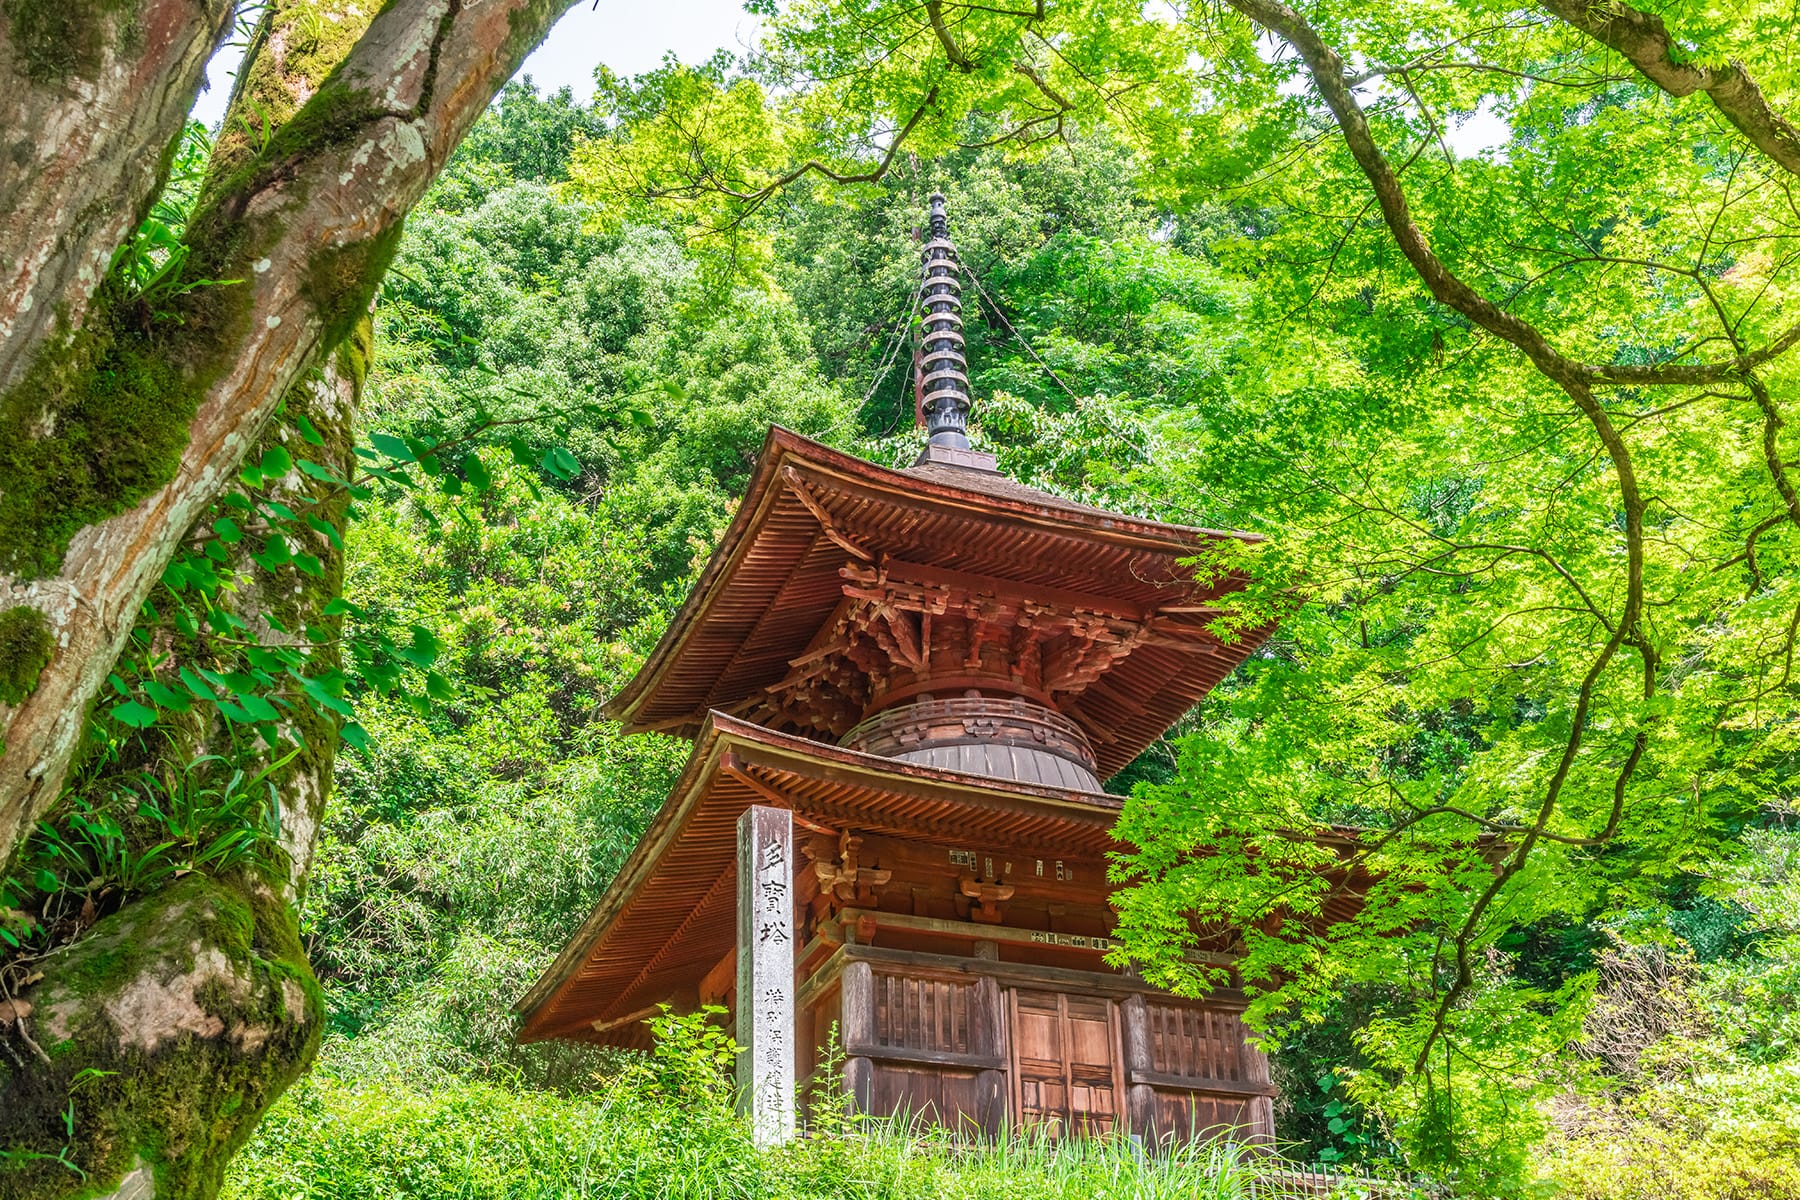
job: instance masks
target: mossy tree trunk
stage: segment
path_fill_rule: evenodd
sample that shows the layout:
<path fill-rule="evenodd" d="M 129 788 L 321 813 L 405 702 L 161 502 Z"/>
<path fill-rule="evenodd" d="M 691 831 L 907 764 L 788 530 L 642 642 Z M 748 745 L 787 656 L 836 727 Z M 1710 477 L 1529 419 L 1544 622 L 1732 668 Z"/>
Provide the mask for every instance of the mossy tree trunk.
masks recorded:
<path fill-rule="evenodd" d="M 0 153 L 0 394 L 15 386 L 58 326 L 81 321 L 115 250 L 137 225 L 203 79 L 204 64 L 229 30 L 235 6 L 227 0 L 148 0 L 140 4 L 85 0 L 3 0 L 0 4 L 0 127 L 6 131 Z"/>
<path fill-rule="evenodd" d="M 335 730 L 325 716 L 300 710 L 302 752 L 277 771 L 280 852 L 271 862 L 210 877 L 190 873 L 104 917 L 81 937 L 32 965 L 32 983 L 11 1000 L 16 1022 L 0 1022 L 0 1200 L 91 1194 L 135 1197 L 211 1195 L 228 1161 L 266 1107 L 309 1063 L 322 1031 L 323 1009 L 316 979 L 300 945 L 296 909 L 331 781 Z M 345 346 L 288 391 L 282 421 L 265 435 L 262 448 L 298 441 L 293 424 L 303 417 L 325 444 L 307 449 L 312 459 L 348 478 L 371 323 L 364 319 Z M 324 611 L 343 583 L 344 551 L 322 535 L 312 547 L 325 568 L 317 578 L 293 569 L 247 570 L 229 605 L 270 644 L 283 639 L 282 629 L 341 627 L 341 619 Z M 156 768 L 209 754 L 226 759 L 220 770 L 256 772 L 270 752 L 258 742 L 246 745 L 218 715 L 198 710 L 150 735 L 130 762 L 108 768 L 115 779 L 125 766 Z M 344 508 L 343 491 L 295 470 L 268 489 L 271 498 L 298 508 L 308 498 L 323 502 L 310 511 Z M 151 637 L 182 647 L 169 663 L 206 664 L 205 634 L 186 640 L 165 621 L 151 627 Z M 104 791 L 106 778 L 86 782 Z"/>
<path fill-rule="evenodd" d="M 30 312 L 56 314 L 41 337 L 11 325 L 0 340 L 24 345 L 24 361 L 0 394 L 0 615 L 0 739 L 0 853 L 10 858 L 22 833 L 55 801 L 86 715 L 148 596 L 192 522 L 232 479 L 283 394 L 362 318 L 408 212 L 494 93 L 565 7 L 565 0 L 390 0 L 287 121 L 261 139 L 228 142 L 188 227 L 183 281 L 238 281 L 145 299 L 128 295 L 100 269 L 129 229 L 78 252 L 80 269 L 30 271 Z M 16 65 L 48 9 L 93 6 L 96 54 L 12 66 L 11 88 L 91 90 L 95 63 L 135 53 L 152 76 L 141 87 L 176 92 L 183 113 L 198 89 L 199 69 L 150 63 L 198 22 L 202 47 L 215 41 L 218 27 L 196 6 L 165 13 L 151 0 L 3 0 L 7 40 L 0 54 Z M 77 191 L 44 205 L 30 238 L 73 247 L 107 204 Z M 95 139 L 92 160 L 67 167 L 97 188 L 120 176 L 118 138 Z M 147 209 L 159 179 L 132 177 L 119 206 L 134 217 Z M 48 130 L 9 128 L 8 141 L 28 147 Z M 0 261 L 46 257 L 0 244 Z"/>
<path fill-rule="evenodd" d="M 8 152 L 0 162 L 0 276 L 0 351 L 0 872 L 59 797 L 96 697 L 170 561 L 235 481 L 244 460 L 292 437 L 298 417 L 315 440 L 304 455 L 348 478 L 373 295 L 407 213 L 491 97 L 563 9 L 565 0 L 390 0 L 385 6 L 280 0 L 264 13 L 232 103 L 255 118 L 226 125 L 188 230 L 180 281 L 236 281 L 135 295 L 106 266 L 156 194 L 208 53 L 234 18 L 233 10 L 149 0 L 0 0 L 0 81 L 7 85 Z M 38 963 L 0 1015 L 0 1197 L 209 1196 L 263 1110 L 310 1062 L 324 1019 L 318 988 L 297 938 L 295 911 L 329 785 L 337 728 L 329 715 L 296 713 L 303 752 L 280 771 L 280 865 L 191 874 L 129 902 Z M 332 625 L 323 608 L 342 586 L 342 552 L 320 535 L 321 575 L 278 567 L 231 597 L 232 608 L 272 643 L 291 630 Z M 239 748 L 222 721 L 198 717 L 155 730 L 176 759 L 211 751 L 255 772 L 266 750 Z M 319 513 L 347 498 L 297 470 L 271 485 L 270 495 L 306 493 Z M 107 127 L 40 147 L 83 101 Z M 206 632 L 185 642 L 167 629 L 151 632 L 204 662 Z M 59 165 L 34 182 L 16 169 L 32 154 Z"/>

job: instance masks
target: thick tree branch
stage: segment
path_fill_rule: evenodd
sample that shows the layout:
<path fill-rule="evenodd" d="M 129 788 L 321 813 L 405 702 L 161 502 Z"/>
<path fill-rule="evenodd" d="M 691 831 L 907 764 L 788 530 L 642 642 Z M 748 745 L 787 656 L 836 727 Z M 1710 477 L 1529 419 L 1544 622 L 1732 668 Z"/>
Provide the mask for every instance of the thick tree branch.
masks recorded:
<path fill-rule="evenodd" d="M 1021 62 L 1014 65 L 1014 72 L 1027 79 L 1062 112 L 1070 111 L 1073 107 L 1070 101 L 1047 81 L 1038 70 L 1029 64 Z"/>
<path fill-rule="evenodd" d="M 949 62 L 965 73 L 972 72 L 975 68 L 976 64 L 966 56 L 951 33 L 943 17 L 941 0 L 926 0 L 925 7 L 932 31 L 940 43 Z"/>
<path fill-rule="evenodd" d="M 1744 351 L 1729 360 L 1707 363 L 1668 363 L 1657 365 L 1612 365 L 1593 368 L 1596 384 L 1699 386 L 1742 379 L 1749 372 L 1776 359 L 1800 343 L 1800 324 L 1796 324 L 1767 345 L 1753 351 Z"/>
<path fill-rule="evenodd" d="M 335 342 L 364 311 L 398 236 L 400 223 L 495 92 L 567 5 L 562 0 L 397 0 L 384 7 L 332 78 L 273 139 L 254 162 L 217 184 L 188 230 L 212 277 L 244 280 L 219 294 L 213 319 L 169 333 L 168 348 L 190 360 L 220 364 L 204 383 L 175 478 L 128 511 L 83 528 L 71 540 L 55 575 L 46 578 L 0 577 L 0 596 L 44 613 L 57 648 L 24 704 L 0 710 L 7 753 L 0 757 L 0 845 L 9 858 L 21 833 L 55 798 L 88 706 L 128 636 L 140 606 L 194 519 L 231 478 L 279 400 L 326 343 Z"/>
<path fill-rule="evenodd" d="M 5 153 L 0 153 L 0 395 L 12 388 L 60 321 L 78 325 L 117 248 L 136 225 L 162 180 L 168 149 L 177 137 L 203 81 L 205 63 L 230 28 L 236 6 L 228 0 L 143 0 L 116 7 L 72 0 L 73 13 L 57 24 L 10 5 L 0 33 L 0 128 L 6 131 Z M 35 12 L 60 6 L 30 5 Z"/>
<path fill-rule="evenodd" d="M 1544 0 L 1544 7 L 1560 19 L 1624 56 L 1650 81 L 1675 98 L 1704 92 L 1722 115 L 1754 145 L 1789 173 L 1800 174 L 1800 131 L 1771 107 L 1757 84 L 1749 76 L 1741 63 L 1733 61 L 1716 68 L 1678 60 L 1676 46 L 1660 16 L 1631 7 L 1617 0 Z"/>

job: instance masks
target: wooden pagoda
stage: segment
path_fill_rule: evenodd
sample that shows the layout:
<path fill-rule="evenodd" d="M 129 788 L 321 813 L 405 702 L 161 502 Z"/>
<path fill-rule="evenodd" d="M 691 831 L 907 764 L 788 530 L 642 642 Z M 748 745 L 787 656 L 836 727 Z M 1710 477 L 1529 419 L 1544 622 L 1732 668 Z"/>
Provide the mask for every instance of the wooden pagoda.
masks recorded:
<path fill-rule="evenodd" d="M 796 1083 L 841 1060 L 842 1088 L 861 1112 L 904 1112 L 987 1135 L 1032 1124 L 1056 1134 L 1119 1130 L 1155 1139 L 1234 1129 L 1238 1138 L 1270 1138 L 1273 1090 L 1265 1057 L 1245 1039 L 1241 995 L 1220 989 L 1201 1002 L 1167 995 L 1104 962 L 1114 919 L 1105 872 L 1119 800 L 1101 788 L 1251 652 L 1260 638 L 1225 644 L 1206 630 L 1219 594 L 1199 585 L 1181 563 L 1228 534 L 1155 522 L 1069 502 L 1007 480 L 969 441 L 956 263 L 937 196 L 925 260 L 919 390 L 930 441 L 913 468 L 889 470 L 773 428 L 740 508 L 686 603 L 644 666 L 608 708 L 628 729 L 690 736 L 695 747 L 675 788 L 617 879 L 557 959 L 519 1003 L 522 1039 L 566 1038 L 639 1047 L 659 1006 L 725 1005 L 741 1046 L 739 1077 L 760 1141 L 781 1141 L 796 1128 Z M 1219 938 L 1206 957 L 1228 962 L 1230 939 Z"/>

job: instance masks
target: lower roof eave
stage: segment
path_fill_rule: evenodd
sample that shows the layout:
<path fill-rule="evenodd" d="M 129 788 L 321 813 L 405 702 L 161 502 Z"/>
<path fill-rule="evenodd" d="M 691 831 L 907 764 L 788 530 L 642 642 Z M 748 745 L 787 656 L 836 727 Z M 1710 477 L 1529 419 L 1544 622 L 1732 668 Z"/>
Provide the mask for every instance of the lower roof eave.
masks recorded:
<path fill-rule="evenodd" d="M 1078 830 L 1088 839 L 1108 838 L 1122 802 L 1117 796 L 965 774 L 896 761 L 771 730 L 715 711 L 707 716 L 680 779 L 614 881 L 554 961 L 512 1009 L 522 1018 L 518 1039 L 524 1042 L 571 1036 L 610 1041 L 589 1033 L 594 1018 L 556 1012 L 557 1002 L 622 921 L 632 921 L 632 900 L 655 879 L 659 865 L 681 845 L 700 808 L 719 791 L 716 785 L 722 772 L 756 789 L 749 769 L 789 772 L 835 786 L 843 803 L 867 802 L 879 796 L 908 795 L 934 802 L 966 818 L 1039 823 L 1046 829 Z M 803 809 L 779 793 L 740 795 L 729 802 L 739 809 L 761 802 Z M 720 872 L 734 868 L 729 847 L 714 848 Z"/>

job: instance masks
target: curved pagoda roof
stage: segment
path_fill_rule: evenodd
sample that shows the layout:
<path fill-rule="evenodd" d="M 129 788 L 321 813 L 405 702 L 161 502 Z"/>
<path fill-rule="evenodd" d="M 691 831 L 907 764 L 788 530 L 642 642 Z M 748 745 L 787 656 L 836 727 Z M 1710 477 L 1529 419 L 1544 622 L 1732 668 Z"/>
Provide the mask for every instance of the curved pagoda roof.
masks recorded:
<path fill-rule="evenodd" d="M 915 765 L 776 732 L 714 712 L 706 715 L 681 778 L 617 877 L 558 957 L 513 1009 L 521 1016 L 519 1041 L 561 1038 L 642 1047 L 649 1039 L 642 1020 L 675 990 L 698 979 L 735 945 L 736 820 L 749 805 L 772 803 L 845 828 L 948 845 L 991 843 L 1040 848 L 1044 854 L 1102 857 L 1118 847 L 1110 833 L 1123 801 L 1112 795 L 985 777 Z"/>
<path fill-rule="evenodd" d="M 1047 700 L 1079 724 L 1094 746 L 1102 779 L 1123 768 L 1259 646 L 1267 629 L 1225 644 L 1205 629 L 1217 597 L 1242 581 L 1204 588 L 1181 563 L 1217 540 L 1253 541 L 1255 536 L 1158 522 L 1074 503 L 995 474 L 986 454 L 938 452 L 908 470 L 880 467 L 775 426 L 769 434 L 746 495 L 695 587 L 640 671 L 605 708 L 630 731 L 656 730 L 694 737 L 712 710 L 749 716 L 830 743 L 843 731 L 810 727 L 789 715 L 769 722 L 766 698 L 811 651 L 845 595 L 848 577 L 860 569 L 965 597 L 1010 588 L 1019 600 L 1109 623 L 1116 634 L 1108 660 L 1043 681 Z"/>

